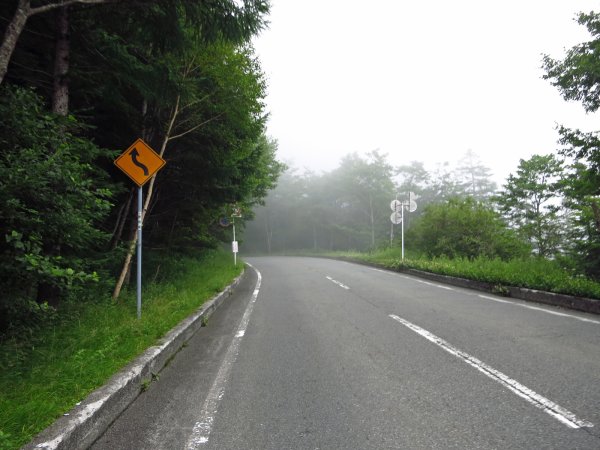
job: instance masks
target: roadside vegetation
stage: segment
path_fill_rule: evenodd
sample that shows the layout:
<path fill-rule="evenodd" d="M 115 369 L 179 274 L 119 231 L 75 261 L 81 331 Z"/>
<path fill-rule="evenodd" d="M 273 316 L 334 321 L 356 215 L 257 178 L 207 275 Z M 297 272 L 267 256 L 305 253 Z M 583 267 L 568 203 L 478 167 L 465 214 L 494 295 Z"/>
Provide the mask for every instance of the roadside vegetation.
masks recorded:
<path fill-rule="evenodd" d="M 199 254 L 174 257 L 158 253 L 152 255 L 146 263 L 148 274 L 155 274 L 160 263 L 157 279 L 145 287 L 143 293 L 142 319 L 137 321 L 135 288 L 125 292 L 117 303 L 106 294 L 91 298 L 87 302 L 72 301 L 64 302 L 60 314 L 46 315 L 45 322 L 34 328 L 25 328 L 0 341 L 0 442 L 0 449 L 18 449 L 108 379 L 120 369 L 151 346 L 182 320 L 194 312 L 206 301 L 219 292 L 241 273 L 243 264 L 234 265 L 230 252 L 211 250 Z"/>
<path fill-rule="evenodd" d="M 361 252 L 343 252 L 323 253 L 324 256 L 347 258 L 353 260 L 373 263 L 392 270 L 411 269 L 483 282 L 491 284 L 494 291 L 501 295 L 506 293 L 508 287 L 520 287 L 595 299 L 600 299 L 600 282 L 576 273 L 561 266 L 559 262 L 538 258 L 526 258 L 507 260 L 496 258 L 479 257 L 472 259 L 461 257 L 456 258 L 440 257 L 433 258 L 419 257 L 410 254 L 402 261 L 400 248 L 394 248 L 365 253 Z"/>

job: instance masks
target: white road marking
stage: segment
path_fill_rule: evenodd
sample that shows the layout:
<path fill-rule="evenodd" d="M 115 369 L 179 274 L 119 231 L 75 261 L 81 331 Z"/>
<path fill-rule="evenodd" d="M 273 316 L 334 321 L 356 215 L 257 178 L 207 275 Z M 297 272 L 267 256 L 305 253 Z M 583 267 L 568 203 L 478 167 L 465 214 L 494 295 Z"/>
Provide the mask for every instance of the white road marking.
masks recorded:
<path fill-rule="evenodd" d="M 570 314 L 562 313 L 554 311 L 539 307 L 518 303 L 511 301 L 500 299 L 494 297 L 482 295 L 478 295 L 478 297 L 490 300 L 501 303 L 506 303 L 525 308 L 533 310 L 539 311 L 558 316 L 571 318 L 590 323 L 599 324 L 600 326 L 600 321 L 595 320 L 577 316 Z"/>
<path fill-rule="evenodd" d="M 478 297 L 501 303 L 505 303 L 546 313 L 558 316 L 572 318 L 584 322 L 596 324 L 600 325 L 600 321 L 569 314 L 557 312 L 543 308 L 501 299 L 494 297 L 483 295 L 478 295 Z M 417 279 L 404 275 L 400 275 L 395 273 L 374 268 L 370 268 L 371 270 L 392 275 L 395 275 L 416 282 L 452 291 L 456 291 L 456 289 Z M 472 295 L 471 293 L 466 295 Z"/>
<path fill-rule="evenodd" d="M 440 285 L 434 283 L 423 281 L 417 280 L 420 282 L 424 284 L 439 288 L 448 290 L 453 291 L 454 291 L 454 289 L 446 286 Z"/>
<path fill-rule="evenodd" d="M 499 371 L 486 364 L 474 357 L 454 347 L 449 343 L 426 330 L 396 315 L 389 315 L 389 317 L 397 321 L 443 349 L 447 352 L 461 359 L 493 380 L 499 383 L 530 403 L 558 420 L 565 425 L 571 428 L 594 427 L 592 423 L 578 418 L 571 412 L 557 404 L 542 396 Z"/>
<path fill-rule="evenodd" d="M 260 272 L 250 264 L 246 263 L 249 266 L 257 273 L 257 282 L 251 299 L 241 320 L 236 333 L 228 349 L 214 381 L 209 391 L 202 408 L 199 419 L 195 424 L 186 446 L 186 450 L 195 450 L 207 443 L 210 435 L 219 404 L 225 393 L 225 387 L 228 380 L 231 369 L 237 358 L 239 352 L 239 348 L 242 338 L 245 334 L 253 308 L 259 293 L 262 277 Z"/>
<path fill-rule="evenodd" d="M 326 276 L 326 278 L 339 286 L 347 290 L 351 289 L 350 288 L 342 283 L 336 280 L 329 276 Z"/>
<path fill-rule="evenodd" d="M 456 291 L 453 288 L 446 286 L 417 279 L 404 275 L 399 275 L 396 273 L 374 268 L 370 268 L 371 270 L 382 273 L 399 276 L 406 279 L 419 283 L 451 291 Z"/>

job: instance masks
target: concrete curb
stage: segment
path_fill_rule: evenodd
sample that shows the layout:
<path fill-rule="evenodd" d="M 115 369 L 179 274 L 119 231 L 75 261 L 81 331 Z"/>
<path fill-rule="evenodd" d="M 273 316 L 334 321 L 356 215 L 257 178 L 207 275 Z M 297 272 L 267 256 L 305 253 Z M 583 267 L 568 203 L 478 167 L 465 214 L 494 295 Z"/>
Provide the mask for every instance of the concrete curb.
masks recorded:
<path fill-rule="evenodd" d="M 600 300 L 555 293 L 524 288 L 507 286 L 507 296 L 513 298 L 586 312 L 596 314 L 600 314 Z M 412 269 L 392 269 L 381 264 L 365 262 L 351 258 L 331 258 L 387 270 L 395 272 L 399 272 L 455 286 L 473 289 L 498 295 L 493 284 L 438 274 Z"/>
<path fill-rule="evenodd" d="M 143 383 L 151 381 L 191 337 L 202 327 L 213 312 L 233 293 L 233 289 L 238 285 L 246 272 L 244 272 L 220 293 L 205 303 L 191 316 L 185 319 L 162 338 L 156 345 L 149 348 L 141 355 L 108 380 L 106 384 L 94 391 L 70 411 L 36 436 L 33 440 L 21 449 L 25 450 L 38 449 L 56 450 L 69 449 L 85 449 L 92 445 L 104 432 L 113 421 L 141 394 Z"/>

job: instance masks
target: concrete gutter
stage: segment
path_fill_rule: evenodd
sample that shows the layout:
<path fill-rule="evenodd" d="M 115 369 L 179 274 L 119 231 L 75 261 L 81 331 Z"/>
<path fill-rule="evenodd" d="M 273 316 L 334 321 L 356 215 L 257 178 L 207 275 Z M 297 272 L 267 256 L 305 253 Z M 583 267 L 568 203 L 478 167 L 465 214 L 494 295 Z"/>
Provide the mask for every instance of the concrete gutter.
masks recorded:
<path fill-rule="evenodd" d="M 234 289 L 240 282 L 244 274 L 242 274 L 230 285 L 210 300 L 204 303 L 194 314 L 183 321 L 158 341 L 157 345 L 150 347 L 141 355 L 108 380 L 106 384 L 94 391 L 65 415 L 56 420 L 52 425 L 40 433 L 28 444 L 22 450 L 40 449 L 55 450 L 70 449 L 84 449 L 90 447 L 106 430 L 109 426 L 140 394 L 145 383 L 151 382 L 191 337 L 204 325 L 206 321 L 223 302 L 227 298 L 232 295 Z"/>
<path fill-rule="evenodd" d="M 433 273 L 412 269 L 392 269 L 381 264 L 373 263 L 369 263 L 351 258 L 332 258 L 392 271 L 404 273 L 426 279 L 447 284 L 481 291 L 523 300 L 566 308 L 596 314 L 600 314 L 600 300 L 536 290 L 518 287 L 506 286 L 507 291 L 503 293 L 499 293 L 497 287 L 490 283 L 483 282 Z"/>

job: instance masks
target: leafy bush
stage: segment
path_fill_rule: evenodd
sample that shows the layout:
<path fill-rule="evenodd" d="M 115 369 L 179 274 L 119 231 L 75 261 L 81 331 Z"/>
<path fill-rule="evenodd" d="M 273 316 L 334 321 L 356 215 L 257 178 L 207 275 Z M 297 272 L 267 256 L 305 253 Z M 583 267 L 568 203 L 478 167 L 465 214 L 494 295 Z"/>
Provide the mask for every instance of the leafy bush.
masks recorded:
<path fill-rule="evenodd" d="M 80 127 L 75 119 L 58 117 L 45 112 L 41 99 L 32 90 L 4 86 L 0 92 L 0 271 L 3 275 L 0 285 L 3 294 L 0 300 L 0 333 L 8 327 L 27 322 L 48 310 L 46 303 L 55 304 L 59 296 L 63 296 L 81 283 L 98 279 L 94 269 L 94 254 L 106 241 L 107 235 L 98 228 L 98 223 L 109 213 L 111 192 L 105 175 L 95 169 L 94 161 L 105 153 L 90 141 L 73 135 Z"/>
<path fill-rule="evenodd" d="M 496 212 L 489 207 L 470 198 L 463 199 L 452 199 L 444 203 L 429 205 L 423 214 L 407 234 L 407 241 L 413 243 L 412 248 L 431 257 L 445 256 L 451 258 L 458 258 L 463 257 L 472 259 L 479 257 L 508 259 L 527 255 L 531 252 L 527 244 L 520 240 L 514 232 L 508 228 Z"/>

